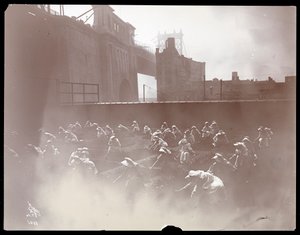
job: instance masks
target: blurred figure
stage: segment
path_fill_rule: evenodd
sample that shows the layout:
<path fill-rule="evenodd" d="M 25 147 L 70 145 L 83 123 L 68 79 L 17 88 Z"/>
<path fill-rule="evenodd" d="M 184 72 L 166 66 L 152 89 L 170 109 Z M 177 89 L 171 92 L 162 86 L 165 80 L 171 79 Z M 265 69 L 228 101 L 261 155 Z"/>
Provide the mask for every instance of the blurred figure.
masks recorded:
<path fill-rule="evenodd" d="M 39 210 L 38 210 L 34 207 L 32 205 L 29 201 L 27 201 L 27 205 L 28 205 L 27 209 L 28 213 L 26 214 L 26 218 L 27 222 L 29 225 L 38 226 L 39 217 L 41 217 L 41 214 Z"/>
<path fill-rule="evenodd" d="M 253 166 L 256 166 L 256 162 L 258 158 L 255 150 L 254 143 L 250 140 L 248 136 L 245 136 L 242 141 L 245 145 L 248 151 L 248 158 L 250 158 L 252 162 Z"/>
<path fill-rule="evenodd" d="M 184 133 L 184 137 L 192 146 L 195 142 L 195 137 L 194 136 L 188 128 Z"/>
<path fill-rule="evenodd" d="M 117 182 L 122 180 L 125 184 L 124 184 L 126 191 L 128 194 L 128 199 L 133 200 L 137 191 L 140 189 L 144 188 L 145 175 L 143 174 L 142 169 L 143 167 L 138 163 L 133 160 L 129 157 L 125 157 L 121 164 L 124 168 L 123 172 L 113 181 L 113 184 Z"/>
<path fill-rule="evenodd" d="M 119 140 L 115 135 L 111 136 L 108 142 L 108 148 L 107 152 L 105 156 L 105 159 L 111 158 L 115 159 L 115 158 L 119 159 L 119 158 L 122 154 L 121 148 L 121 144 Z"/>
<path fill-rule="evenodd" d="M 113 129 L 108 125 L 106 125 L 105 128 L 105 132 L 107 137 L 109 138 L 115 135 Z"/>
<path fill-rule="evenodd" d="M 203 127 L 201 131 L 202 131 L 202 138 L 206 138 L 210 136 L 211 134 L 211 129 L 209 125 L 209 122 L 206 121 L 204 126 Z"/>
<path fill-rule="evenodd" d="M 243 142 L 238 142 L 234 144 L 235 148 L 235 153 L 228 159 L 234 161 L 234 164 L 235 168 L 239 169 L 240 168 L 243 166 L 245 161 L 248 156 L 248 150 L 246 146 Z"/>
<path fill-rule="evenodd" d="M 117 128 L 118 128 L 119 131 L 125 133 L 129 133 L 130 132 L 129 128 L 121 124 L 119 124 Z"/>
<path fill-rule="evenodd" d="M 188 163 L 192 162 L 191 161 L 192 155 L 196 154 L 195 153 L 191 146 L 191 144 L 186 140 L 188 139 L 184 138 L 183 139 L 179 141 L 178 145 L 180 148 L 180 159 L 179 159 L 181 164 Z"/>
<path fill-rule="evenodd" d="M 194 137 L 195 141 L 195 143 L 199 143 L 200 142 L 202 137 L 201 133 L 197 127 L 196 126 L 192 126 L 191 129 L 191 133 Z"/>
<path fill-rule="evenodd" d="M 164 130 L 168 128 L 168 126 L 167 122 L 163 122 L 163 124 L 162 124 L 160 129 L 162 133 L 163 131 L 164 133 Z"/>
<path fill-rule="evenodd" d="M 76 169 L 77 165 L 79 165 L 81 161 L 80 156 L 82 149 L 83 148 L 77 148 L 76 150 L 72 152 L 70 156 L 68 161 L 68 165 L 74 169 Z"/>
<path fill-rule="evenodd" d="M 226 176 L 228 171 L 235 171 L 236 169 L 236 167 L 220 153 L 214 153 L 216 154 L 212 157 L 213 163 L 212 163 L 207 171 L 208 172 L 220 177 L 224 178 L 224 176 Z"/>
<path fill-rule="evenodd" d="M 185 178 L 190 180 L 190 182 L 178 190 L 175 190 L 178 192 L 184 190 L 188 188 L 192 188 L 193 189 L 191 193 L 191 198 L 195 196 L 198 189 L 199 187 L 200 189 L 200 193 L 199 191 L 198 196 L 200 196 L 201 191 L 206 193 L 207 194 L 213 194 L 224 190 L 224 184 L 222 180 L 218 177 L 211 173 L 203 171 L 204 170 L 190 170 L 188 174 Z"/>
<path fill-rule="evenodd" d="M 87 147 L 81 147 L 83 148 L 79 148 L 79 158 L 83 160 L 86 159 L 90 159 L 90 154 Z"/>
<path fill-rule="evenodd" d="M 273 134 L 272 130 L 270 128 L 266 127 L 260 126 L 258 129 L 259 134 L 257 138 L 256 137 L 256 141 L 258 141 L 258 144 L 259 148 L 268 147 L 269 147 L 269 143 L 271 139 L 271 137 Z"/>
<path fill-rule="evenodd" d="M 44 155 L 46 150 L 44 148 L 44 150 L 40 147 L 36 146 L 32 144 L 28 144 L 27 147 L 31 149 L 31 151 L 32 149 L 34 153 L 37 154 L 38 157 L 40 158 L 44 158 Z"/>
<path fill-rule="evenodd" d="M 52 141 L 53 143 L 56 139 L 56 136 L 53 134 L 44 130 L 41 128 L 40 130 L 39 128 L 40 136 L 40 146 L 44 146 L 46 145 L 48 140 Z"/>
<path fill-rule="evenodd" d="M 87 120 L 84 126 L 84 128 L 87 128 L 92 126 L 92 125 L 91 121 Z"/>
<path fill-rule="evenodd" d="M 97 132 L 96 133 L 97 138 L 99 139 L 105 136 L 106 136 L 106 134 L 102 127 L 98 126 L 96 129 Z"/>
<path fill-rule="evenodd" d="M 162 138 L 163 136 L 162 132 L 160 131 L 162 130 L 157 129 L 153 134 L 152 132 L 151 141 L 153 141 L 153 138 L 156 137 Z"/>
<path fill-rule="evenodd" d="M 19 154 L 13 149 L 9 147 L 5 144 L 4 145 L 4 157 L 8 157 L 11 158 L 9 157 L 15 158 L 19 158 Z"/>
<path fill-rule="evenodd" d="M 67 133 L 67 129 L 66 131 L 62 126 L 59 126 L 58 131 L 58 137 L 59 135 L 60 139 L 64 139 Z"/>
<path fill-rule="evenodd" d="M 94 162 L 90 160 L 89 156 L 90 157 L 87 146 L 82 148 L 77 148 L 77 150 L 73 152 L 72 153 L 69 159 L 68 164 L 68 165 L 72 167 L 73 170 L 78 170 L 82 172 L 83 173 L 88 173 L 88 175 L 91 171 L 93 174 L 97 174 L 98 172 Z"/>
<path fill-rule="evenodd" d="M 134 120 L 131 126 L 132 128 L 132 132 L 136 134 L 140 132 L 140 129 L 138 124 L 137 121 Z"/>
<path fill-rule="evenodd" d="M 183 138 L 183 134 L 182 133 L 176 125 L 172 125 L 172 132 L 175 136 L 176 138 L 176 142 L 178 142 Z"/>
<path fill-rule="evenodd" d="M 147 139 L 151 139 L 152 133 L 151 128 L 149 126 L 145 125 L 144 128 L 144 132 L 143 130 L 144 136 L 144 138 Z"/>
<path fill-rule="evenodd" d="M 68 143 L 75 143 L 79 142 L 79 140 L 77 136 L 73 132 L 69 130 L 70 131 L 66 131 L 65 134 L 65 141 Z"/>
<path fill-rule="evenodd" d="M 152 138 L 152 142 L 153 142 L 148 148 L 148 149 L 153 151 L 157 151 L 162 147 L 168 147 L 168 143 L 161 138 L 157 136 L 153 136 Z"/>
<path fill-rule="evenodd" d="M 177 145 L 176 138 L 176 137 L 170 129 L 171 128 L 167 128 L 163 131 L 162 136 L 163 140 L 167 142 L 169 144 L 167 145 L 173 147 Z"/>
<path fill-rule="evenodd" d="M 213 146 L 215 147 L 219 147 L 226 146 L 229 142 L 225 132 L 223 130 L 219 130 L 218 133 L 217 132 L 213 138 Z"/>
<path fill-rule="evenodd" d="M 219 129 L 218 125 L 217 125 L 216 121 L 213 121 L 209 127 L 210 129 L 211 135 L 214 136 L 218 133 Z"/>
<path fill-rule="evenodd" d="M 150 168 L 151 169 L 157 165 L 161 167 L 161 168 L 165 168 L 164 167 L 170 159 L 171 153 L 171 152 L 168 148 L 164 147 L 161 147 L 159 150 L 159 155 L 158 155 L 156 160 Z"/>
<path fill-rule="evenodd" d="M 48 140 L 46 145 L 45 148 L 45 152 L 44 154 L 51 157 L 55 157 L 60 155 L 60 153 L 59 149 L 55 146 L 51 140 Z"/>

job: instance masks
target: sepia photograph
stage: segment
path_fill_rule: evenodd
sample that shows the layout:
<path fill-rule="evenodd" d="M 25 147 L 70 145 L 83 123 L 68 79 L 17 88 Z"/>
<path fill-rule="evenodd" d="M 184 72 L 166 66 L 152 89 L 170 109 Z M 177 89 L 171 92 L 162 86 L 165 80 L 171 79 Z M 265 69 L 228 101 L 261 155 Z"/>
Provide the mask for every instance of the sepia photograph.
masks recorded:
<path fill-rule="evenodd" d="M 276 230 L 295 231 L 296 225 L 296 6 L 283 6 L 137 5 L 102 5 L 8 4 L 4 12 L 4 134 L 3 160 L 4 166 L 3 229 L 7 231 L 22 230 L 170 231 L 241 231 Z"/>

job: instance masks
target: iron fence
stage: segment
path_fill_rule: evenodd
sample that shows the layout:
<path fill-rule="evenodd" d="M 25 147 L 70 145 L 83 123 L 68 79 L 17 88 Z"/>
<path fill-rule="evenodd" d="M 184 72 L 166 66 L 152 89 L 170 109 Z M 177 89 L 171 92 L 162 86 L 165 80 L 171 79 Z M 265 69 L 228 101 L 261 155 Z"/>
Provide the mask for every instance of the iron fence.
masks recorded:
<path fill-rule="evenodd" d="M 99 84 L 88 83 L 84 83 L 66 82 L 57 80 L 57 95 L 58 103 L 61 104 L 72 104 L 70 105 L 77 104 L 99 103 L 100 102 L 99 89 Z"/>

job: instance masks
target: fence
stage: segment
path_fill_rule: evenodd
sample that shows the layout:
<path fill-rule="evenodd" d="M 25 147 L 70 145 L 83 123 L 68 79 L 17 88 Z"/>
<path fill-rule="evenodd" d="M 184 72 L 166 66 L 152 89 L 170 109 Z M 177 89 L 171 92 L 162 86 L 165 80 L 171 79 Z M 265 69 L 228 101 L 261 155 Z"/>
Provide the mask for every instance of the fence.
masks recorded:
<path fill-rule="evenodd" d="M 98 103 L 100 102 L 99 91 L 99 84 L 85 83 L 61 82 L 63 81 L 57 81 L 57 93 L 58 103 L 61 104 L 81 104 L 94 103 Z"/>

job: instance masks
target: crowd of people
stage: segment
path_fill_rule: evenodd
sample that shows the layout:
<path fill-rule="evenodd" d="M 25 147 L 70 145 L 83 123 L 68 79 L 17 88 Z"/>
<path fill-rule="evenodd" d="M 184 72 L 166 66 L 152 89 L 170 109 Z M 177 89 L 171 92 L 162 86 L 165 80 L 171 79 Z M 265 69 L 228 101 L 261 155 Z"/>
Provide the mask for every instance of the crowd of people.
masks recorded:
<path fill-rule="evenodd" d="M 106 177 L 110 171 L 114 172 L 106 180 L 111 184 L 121 184 L 131 194 L 141 188 L 163 189 L 173 184 L 172 189 L 174 193 L 184 193 L 190 198 L 196 198 L 210 202 L 214 198 L 221 201 L 226 199 L 226 186 L 233 180 L 234 174 L 238 174 L 243 183 L 247 183 L 252 171 L 259 163 L 261 152 L 270 147 L 273 131 L 268 127 L 260 126 L 257 130 L 257 137 L 251 140 L 250 136 L 245 136 L 239 141 L 232 142 L 225 131 L 220 127 L 216 121 L 206 122 L 201 126 L 193 125 L 189 128 L 183 129 L 165 122 L 158 128 L 145 125 L 141 129 L 136 119 L 129 125 L 118 124 L 114 129 L 108 124 L 102 127 L 98 123 L 89 121 L 85 123 L 74 122 L 64 126 L 59 126 L 56 131 L 47 131 L 43 129 L 37 130 L 41 140 L 38 146 L 28 143 L 22 148 L 14 149 L 9 143 L 5 143 L 4 148 L 5 158 L 21 160 L 26 156 L 30 155 L 34 159 L 45 159 L 52 161 L 58 161 L 67 169 L 73 172 L 83 173 L 88 177 Z M 133 153 L 138 147 L 140 151 L 138 156 Z M 128 140 L 132 140 L 131 144 L 128 145 Z M 184 186 L 178 187 L 181 182 Z"/>

